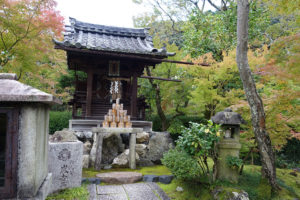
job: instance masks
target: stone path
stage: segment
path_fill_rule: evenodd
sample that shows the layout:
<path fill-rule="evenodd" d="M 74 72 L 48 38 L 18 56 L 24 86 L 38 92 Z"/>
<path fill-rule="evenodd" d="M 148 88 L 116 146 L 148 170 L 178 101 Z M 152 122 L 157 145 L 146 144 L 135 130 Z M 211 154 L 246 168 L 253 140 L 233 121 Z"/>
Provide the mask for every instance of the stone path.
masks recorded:
<path fill-rule="evenodd" d="M 92 184 L 88 186 L 88 188 L 90 195 L 90 200 L 168 200 L 170 199 L 159 186 L 155 183 L 149 182 L 151 183 L 136 183 L 132 184 L 116 185 L 107 185 L 103 186 Z"/>

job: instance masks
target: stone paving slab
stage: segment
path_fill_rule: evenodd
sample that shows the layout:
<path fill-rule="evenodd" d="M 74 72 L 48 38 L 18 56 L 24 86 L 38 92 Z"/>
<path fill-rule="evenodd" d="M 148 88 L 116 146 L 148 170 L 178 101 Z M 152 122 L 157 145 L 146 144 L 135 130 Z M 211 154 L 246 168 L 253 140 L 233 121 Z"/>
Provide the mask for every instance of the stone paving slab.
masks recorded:
<path fill-rule="evenodd" d="M 97 186 L 93 184 L 88 186 L 88 189 L 90 193 L 90 200 L 170 200 L 170 199 L 159 186 L 155 183 L 133 183 L 135 184 L 113 185 L 107 185 L 103 186 L 97 185 Z"/>
<path fill-rule="evenodd" d="M 97 194 L 100 195 L 115 194 L 126 194 L 123 187 L 121 186 L 123 185 L 111 185 L 99 186 L 98 184 L 97 189 Z"/>
<path fill-rule="evenodd" d="M 124 192 L 124 194 L 116 194 L 102 195 L 98 195 L 98 199 L 96 200 L 128 200 L 127 196 Z"/>
<path fill-rule="evenodd" d="M 95 184 L 90 184 L 90 186 L 89 184 L 87 188 L 88 190 L 90 195 L 89 196 L 89 200 L 93 200 L 97 199 L 96 186 Z"/>
<path fill-rule="evenodd" d="M 159 200 L 159 199 L 156 195 L 148 185 L 144 183 L 137 183 L 135 184 L 129 184 L 123 185 L 124 189 L 125 189 L 130 200 Z"/>
<path fill-rule="evenodd" d="M 151 189 L 155 191 L 160 198 L 162 200 L 170 200 L 170 199 L 166 194 L 156 183 L 150 182 L 151 183 L 146 183 Z"/>

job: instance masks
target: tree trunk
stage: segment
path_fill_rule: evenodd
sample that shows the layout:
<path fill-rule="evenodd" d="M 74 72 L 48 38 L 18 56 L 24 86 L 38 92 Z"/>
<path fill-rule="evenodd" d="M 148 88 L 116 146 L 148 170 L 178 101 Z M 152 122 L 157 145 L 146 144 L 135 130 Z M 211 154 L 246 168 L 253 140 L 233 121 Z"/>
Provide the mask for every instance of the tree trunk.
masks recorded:
<path fill-rule="evenodd" d="M 279 189 L 279 188 L 276 182 L 276 176 L 275 159 L 271 144 L 270 138 L 266 130 L 265 123 L 265 115 L 264 110 L 263 103 L 260 97 L 257 92 L 255 83 L 252 76 L 248 61 L 247 53 L 248 49 L 248 26 L 249 4 L 248 0 L 239 0 L 238 3 L 237 31 L 237 46 L 236 59 L 240 75 L 248 102 L 250 107 L 252 119 L 252 123 L 255 135 L 256 141 L 258 145 L 259 150 L 262 164 L 262 177 L 267 179 L 272 187 L 273 191 Z"/>
<path fill-rule="evenodd" d="M 167 120 L 167 119 L 163 111 L 161 104 L 161 100 L 160 89 L 158 85 L 154 83 L 152 79 L 149 79 L 150 82 L 152 86 L 155 90 L 156 96 L 155 95 L 155 100 L 156 104 L 157 112 L 161 120 L 162 126 L 162 131 L 166 131 L 169 127 L 170 124 L 169 123 Z M 148 77 L 149 76 L 151 76 L 151 73 L 149 68 L 147 67 L 146 69 Z"/>

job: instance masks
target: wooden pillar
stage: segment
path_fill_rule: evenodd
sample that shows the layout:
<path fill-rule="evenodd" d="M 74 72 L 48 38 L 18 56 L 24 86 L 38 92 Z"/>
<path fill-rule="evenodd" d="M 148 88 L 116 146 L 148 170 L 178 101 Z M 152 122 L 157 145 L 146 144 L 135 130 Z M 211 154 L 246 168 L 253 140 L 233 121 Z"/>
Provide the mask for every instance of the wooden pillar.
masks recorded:
<path fill-rule="evenodd" d="M 132 79 L 131 95 L 131 106 L 130 104 L 131 110 L 131 116 L 136 119 L 137 117 L 137 75 L 138 74 L 134 73 Z"/>
<path fill-rule="evenodd" d="M 77 115 L 77 104 L 74 102 L 72 108 L 72 118 L 74 119 Z M 75 102 L 77 100 L 74 99 Z"/>
<path fill-rule="evenodd" d="M 86 116 L 84 117 L 90 117 L 91 115 L 91 111 L 92 97 L 92 93 L 93 77 L 93 72 L 90 68 L 87 73 L 87 87 L 86 104 Z"/>

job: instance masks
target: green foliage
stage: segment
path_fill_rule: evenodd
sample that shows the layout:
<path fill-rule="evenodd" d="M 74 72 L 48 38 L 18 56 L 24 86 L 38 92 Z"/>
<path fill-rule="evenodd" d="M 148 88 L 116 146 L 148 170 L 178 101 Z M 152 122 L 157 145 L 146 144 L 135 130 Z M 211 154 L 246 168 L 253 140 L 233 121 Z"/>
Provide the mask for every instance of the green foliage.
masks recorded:
<path fill-rule="evenodd" d="M 192 68 L 189 72 L 193 77 L 193 89 L 191 93 L 190 107 L 188 108 L 199 113 L 203 113 L 206 119 L 210 119 L 216 112 L 216 111 L 221 110 L 237 102 L 241 98 L 243 98 L 242 85 L 236 65 L 234 58 L 233 52 L 230 52 L 228 56 L 224 57 L 224 62 L 213 65 L 208 69 L 198 68 Z"/>
<path fill-rule="evenodd" d="M 172 137 L 175 137 L 173 138 L 175 141 L 180 134 L 181 136 L 182 126 L 187 127 L 188 127 L 190 123 L 188 122 L 205 123 L 208 121 L 203 117 L 199 116 L 191 116 L 187 115 L 179 116 L 174 119 L 172 119 L 172 116 L 168 115 L 167 114 L 167 118 L 170 122 L 170 126 L 168 130 L 168 132 L 170 132 Z M 147 116 L 146 120 L 151 121 L 152 121 L 152 126 L 153 131 L 162 131 L 161 126 L 162 128 L 160 117 L 159 119 L 158 115 L 147 115 L 146 118 Z"/>
<path fill-rule="evenodd" d="M 59 36 L 63 28 L 63 18 L 55 9 L 55 2 L 52 0 L 34 0 L 22 1 L 18 0 L 14 1 L 4 0 L 0 0 L 0 24 L 1 34 L 0 47 L 1 51 L 0 58 L 0 69 L 9 64 L 16 62 L 22 66 L 23 70 L 31 68 L 31 65 L 36 65 L 35 62 L 37 62 L 36 57 L 41 58 L 47 54 L 41 54 L 41 51 L 48 51 L 44 49 L 52 36 Z"/>
<path fill-rule="evenodd" d="M 181 135 L 182 129 L 183 131 L 184 126 L 183 122 L 180 119 L 176 118 L 170 123 L 170 125 L 167 131 L 172 135 Z"/>
<path fill-rule="evenodd" d="M 179 79 L 183 82 L 164 81 L 158 80 L 153 80 L 153 86 L 148 79 L 139 79 L 139 85 L 141 86 L 138 92 L 140 96 L 146 97 L 146 102 L 150 107 L 147 114 L 150 115 L 157 113 L 157 109 L 156 102 L 159 101 L 161 105 L 162 110 L 166 116 L 168 115 L 173 117 L 168 118 L 170 123 L 174 117 L 181 116 L 186 114 L 185 108 L 188 107 L 191 88 L 191 80 L 184 67 L 177 65 L 173 63 L 163 63 L 150 70 L 152 76 L 161 77 L 165 78 L 174 79 Z M 173 60 L 182 60 L 182 53 L 175 44 L 168 45 L 166 47 L 169 52 L 175 52 L 176 56 L 172 57 Z M 163 42 L 156 37 L 154 40 L 154 45 L 157 47 L 163 47 Z M 157 95 L 156 91 L 159 91 L 160 95 L 160 99 Z M 148 75 L 145 71 L 144 74 Z"/>
<path fill-rule="evenodd" d="M 215 173 L 215 166 L 218 158 L 216 144 L 218 142 L 221 135 L 220 126 L 212 123 L 212 121 L 208 121 L 207 125 L 200 124 L 191 122 L 189 128 L 183 128 L 182 134 L 176 142 L 177 143 L 177 147 L 182 149 L 196 160 L 201 170 L 202 176 L 208 179 L 209 182 L 214 181 L 214 177 L 213 177 L 209 168 L 208 161 L 209 156 L 214 162 L 213 173 Z"/>
<path fill-rule="evenodd" d="M 69 126 L 69 121 L 72 117 L 72 113 L 68 111 L 62 111 L 64 112 L 56 111 L 50 111 L 49 129 L 49 133 L 52 134 L 56 131 L 59 131 L 63 129 L 64 128 L 68 128 Z"/>
<path fill-rule="evenodd" d="M 82 185 L 81 187 L 68 189 L 63 190 L 57 193 L 52 194 L 47 197 L 46 200 L 56 200 L 60 199 L 69 200 L 75 200 L 73 199 L 80 200 L 88 200 L 89 198 L 89 193 L 87 189 L 87 185 Z"/>
<path fill-rule="evenodd" d="M 300 151 L 300 140 L 295 138 L 290 138 L 292 139 L 288 139 L 286 145 L 277 153 L 276 160 L 276 166 L 282 168 L 291 168 L 300 167 L 300 156 L 299 158 Z"/>
<path fill-rule="evenodd" d="M 74 86 L 76 79 L 76 74 L 77 76 L 79 81 L 83 81 L 87 79 L 87 76 L 85 72 L 79 71 L 75 72 L 74 70 L 68 70 L 66 74 L 61 74 L 58 80 L 59 84 L 59 85 L 61 88 L 72 87 Z"/>
<path fill-rule="evenodd" d="M 172 173 L 175 176 L 179 179 L 188 180 L 192 180 L 197 181 L 199 178 L 201 174 L 200 173 L 200 167 L 196 160 L 190 155 L 186 153 L 186 152 L 179 148 L 169 150 L 167 153 L 164 154 L 162 161 L 163 165 L 165 165 Z"/>
<path fill-rule="evenodd" d="M 65 52 L 54 50 L 52 38 L 60 38 L 63 27 L 63 18 L 56 9 L 56 2 L 53 0 L 0 0 L 0 73 L 16 73 L 19 81 L 39 89 L 57 96 L 58 91 L 57 78 L 60 74 L 64 73 L 66 69 Z M 61 97 L 65 97 L 64 93 L 67 88 L 64 89 L 59 96 Z"/>
<path fill-rule="evenodd" d="M 233 0 L 228 7 L 228 9 L 224 11 L 210 12 L 203 13 L 198 10 L 194 10 L 193 14 L 190 17 L 189 21 L 186 25 L 184 35 L 184 47 L 187 52 L 191 54 L 192 57 L 197 57 L 204 54 L 211 52 L 215 60 L 219 61 L 223 61 L 223 51 L 227 52 L 235 47 L 236 43 L 237 12 L 237 8 L 236 4 Z M 249 41 L 250 45 L 255 46 L 261 46 L 266 40 L 265 35 L 266 29 L 270 23 L 269 13 L 265 7 L 261 4 L 256 1 L 252 1 L 250 5 L 249 22 Z"/>
<path fill-rule="evenodd" d="M 242 166 L 243 162 L 243 160 L 238 157 L 232 156 L 227 156 L 226 159 L 226 163 L 229 167 L 234 168 L 240 168 Z"/>
<path fill-rule="evenodd" d="M 220 126 L 214 124 L 210 121 L 209 120 L 207 125 L 206 125 L 195 123 L 191 123 L 190 127 L 188 128 L 183 129 L 183 133 L 182 134 L 177 141 L 177 145 L 183 149 L 189 154 L 192 156 L 201 157 L 205 157 L 212 156 L 216 153 L 215 150 L 215 146 L 214 146 L 219 140 L 220 134 Z"/>
<path fill-rule="evenodd" d="M 174 179 L 170 184 L 158 184 L 167 194 L 170 198 L 178 200 L 199 200 L 197 199 L 206 200 L 210 200 L 215 198 L 212 195 L 212 191 L 215 189 L 221 189 L 224 191 L 224 195 L 220 195 L 220 199 L 224 200 L 221 196 L 225 198 L 227 193 L 231 191 L 236 191 L 238 192 L 242 190 L 247 192 L 249 196 L 249 199 L 260 200 L 265 200 L 265 198 L 259 195 L 260 191 L 264 192 L 260 189 L 261 175 L 261 167 L 254 165 L 245 165 L 243 174 L 239 178 L 239 183 L 235 184 L 230 182 L 221 181 L 217 181 L 209 186 L 205 183 L 186 181 L 178 179 Z M 299 198 L 300 192 L 300 188 L 297 184 L 298 178 L 289 174 L 293 170 L 281 169 L 277 169 L 278 183 L 282 189 L 278 193 L 273 195 L 271 198 L 273 200 L 292 199 Z M 179 192 L 175 190 L 179 186 L 185 190 L 183 192 Z M 266 193 L 270 198 L 269 187 L 264 187 L 262 188 L 267 189 Z"/>

